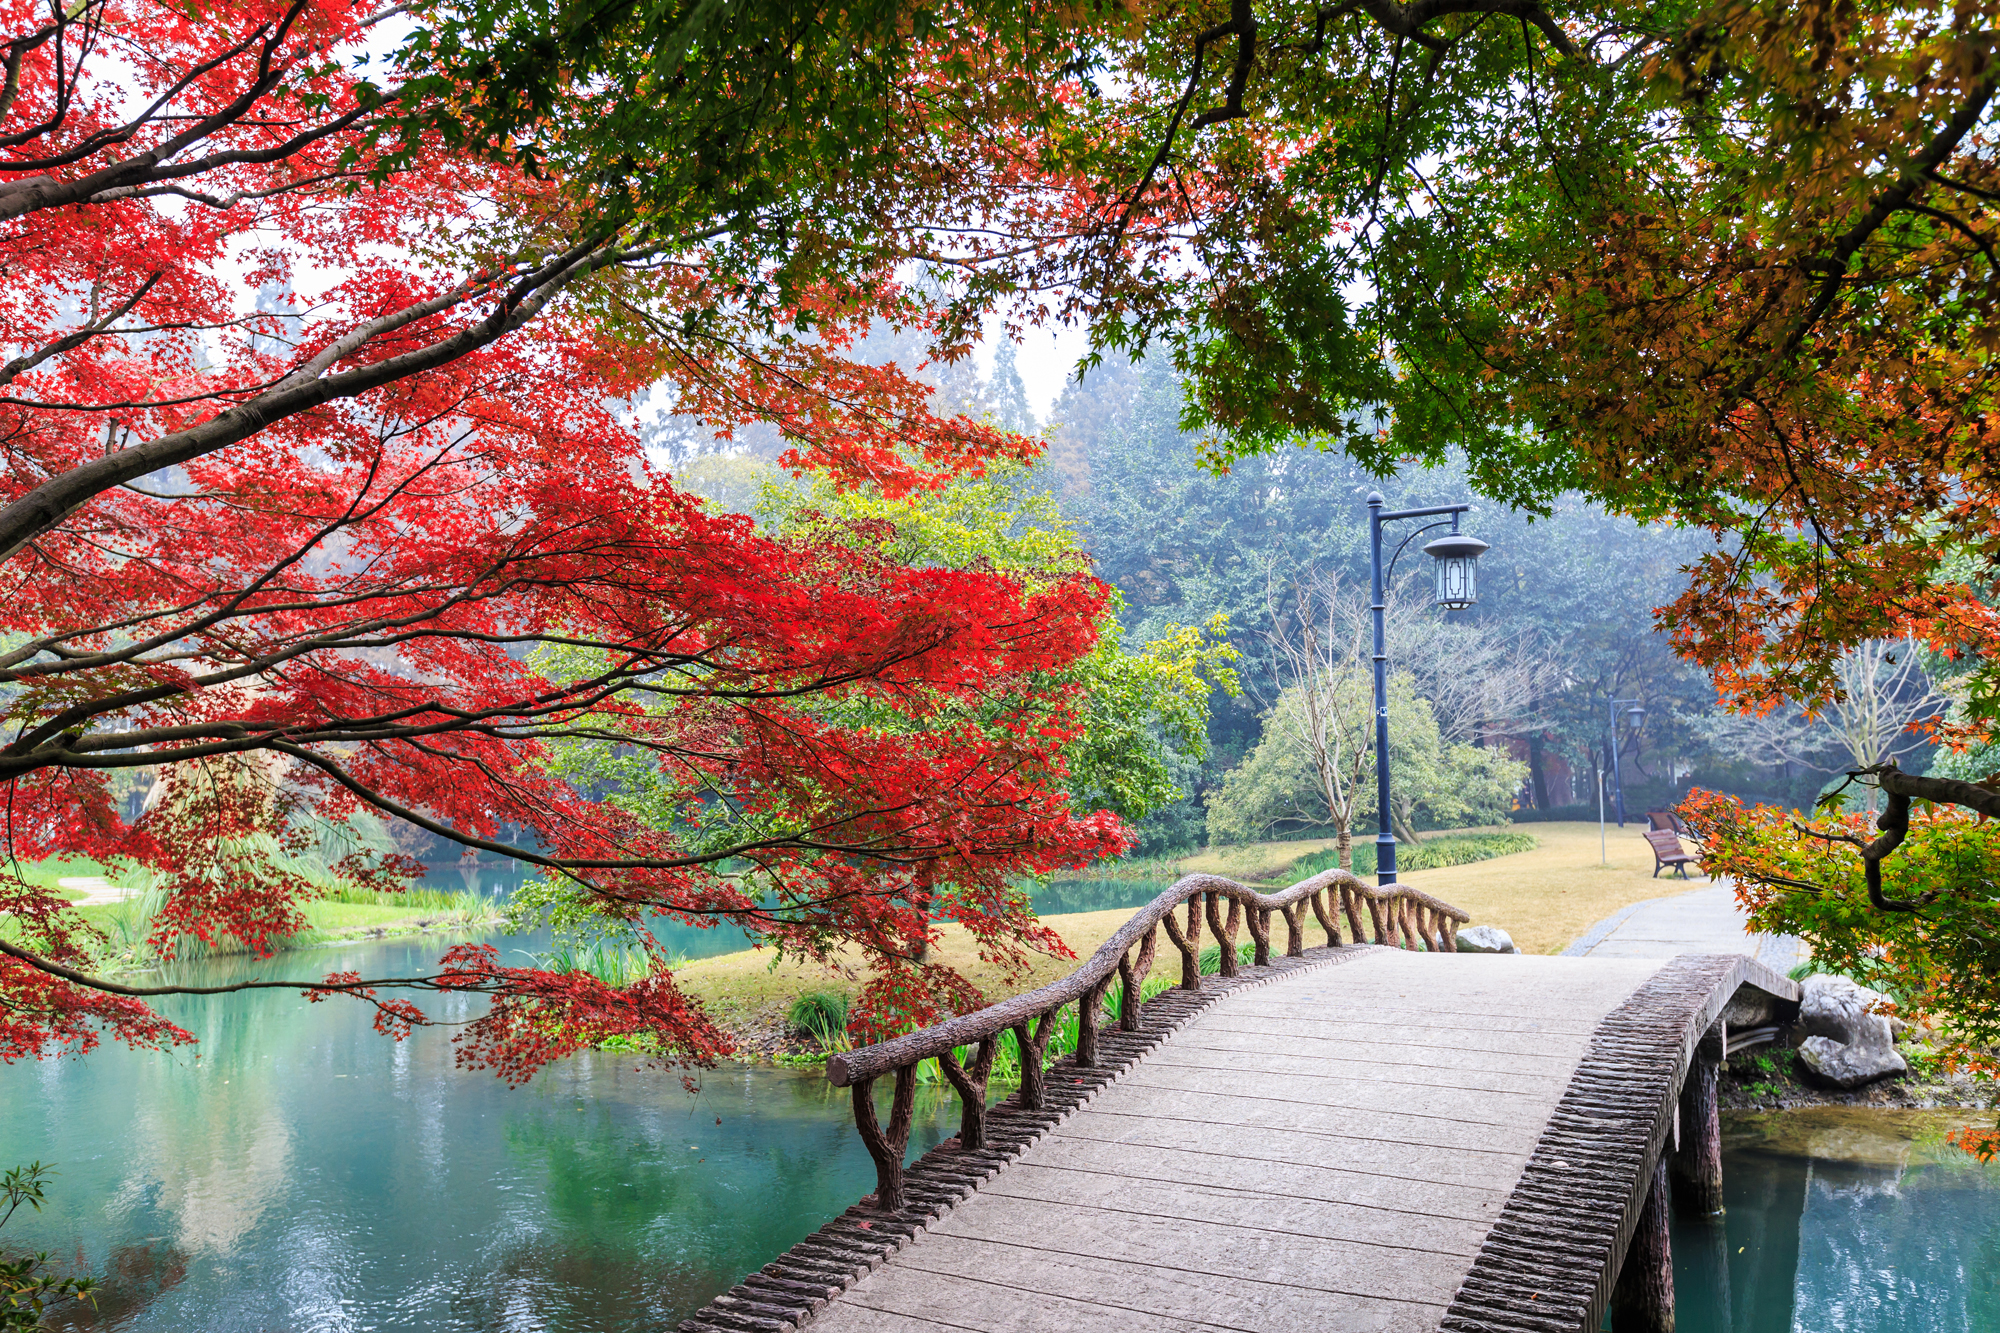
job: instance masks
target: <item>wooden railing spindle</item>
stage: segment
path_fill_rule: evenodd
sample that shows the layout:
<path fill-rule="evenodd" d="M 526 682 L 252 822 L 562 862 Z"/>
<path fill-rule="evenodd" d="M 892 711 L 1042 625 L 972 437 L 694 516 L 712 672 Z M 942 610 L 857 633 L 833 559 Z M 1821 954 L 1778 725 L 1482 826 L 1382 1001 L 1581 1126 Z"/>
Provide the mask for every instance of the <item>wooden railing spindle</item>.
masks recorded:
<path fill-rule="evenodd" d="M 977 1150 L 986 1147 L 986 1101 L 990 1073 L 997 1047 L 997 1037 L 987 1037 L 978 1044 L 977 1052 L 970 1067 L 961 1066 L 954 1051 L 942 1053 L 937 1057 L 940 1067 L 961 1099 L 962 1109 L 959 1139 L 962 1150 Z"/>
<path fill-rule="evenodd" d="M 1111 979 L 1107 977 L 1091 990 L 1079 1002 L 1079 1023 L 1075 1062 L 1079 1067 L 1096 1068 L 1098 1063 L 1098 1036 L 1101 1020 L 1101 1007 Z"/>
<path fill-rule="evenodd" d="M 1121 1029 L 1129 1033 L 1140 1029 L 1143 987 L 1154 961 L 1159 930 L 1157 924 L 1147 933 L 1138 949 L 1137 960 L 1132 960 L 1130 949 L 1120 954 L 1119 965 L 1122 993 L 1119 1024 Z"/>
<path fill-rule="evenodd" d="M 1259 908 L 1248 913 L 1247 921 L 1254 945 L 1253 966 L 1268 967 L 1271 961 L 1270 938 L 1270 927 L 1271 909 Z"/>
<path fill-rule="evenodd" d="M 1171 912 L 1163 916 L 1161 923 L 1166 929 L 1170 940 L 1182 955 L 1182 972 L 1181 989 L 1200 990 L 1199 953 L 1200 905 L 1197 899 L 1189 901 L 1189 923 L 1185 931 Z"/>
<path fill-rule="evenodd" d="M 1314 914 L 1325 933 L 1328 948 L 1341 946 L 1341 938 L 1338 924 L 1339 900 L 1338 890 L 1330 888 L 1314 892 L 1309 899 Z M 1333 899 L 1330 906 L 1328 899 Z"/>
<path fill-rule="evenodd" d="M 1237 976 L 1237 963 L 1235 953 L 1236 932 L 1240 921 L 1240 905 L 1234 898 L 1230 898 L 1230 909 L 1225 927 L 1220 910 L 1219 895 L 1211 890 L 1205 896 L 1205 914 L 1211 932 L 1216 938 L 1219 956 L 1219 974 L 1225 978 Z"/>
<path fill-rule="evenodd" d="M 1359 899 L 1351 886 L 1342 885 L 1339 890 L 1342 909 L 1349 925 L 1353 943 L 1360 944 L 1366 942 L 1367 937 L 1362 924 L 1357 906 Z"/>
<path fill-rule="evenodd" d="M 890 1119 L 886 1129 L 879 1124 L 872 1097 L 874 1078 L 864 1079 L 854 1084 L 853 1103 L 857 1129 L 877 1167 L 878 1185 L 876 1193 L 877 1207 L 886 1212 L 900 1211 L 905 1204 L 903 1164 L 913 1117 L 916 1068 L 914 1064 L 896 1069 Z"/>
<path fill-rule="evenodd" d="M 1013 1027 L 1020 1059 L 1020 1081 L 1018 1097 L 1021 1105 L 1028 1109 L 1041 1109 L 1045 1103 L 1045 1071 L 1043 1067 L 1043 1057 L 1061 1011 L 1059 1006 L 1039 1016 L 1039 1020 L 1031 1019 Z"/>

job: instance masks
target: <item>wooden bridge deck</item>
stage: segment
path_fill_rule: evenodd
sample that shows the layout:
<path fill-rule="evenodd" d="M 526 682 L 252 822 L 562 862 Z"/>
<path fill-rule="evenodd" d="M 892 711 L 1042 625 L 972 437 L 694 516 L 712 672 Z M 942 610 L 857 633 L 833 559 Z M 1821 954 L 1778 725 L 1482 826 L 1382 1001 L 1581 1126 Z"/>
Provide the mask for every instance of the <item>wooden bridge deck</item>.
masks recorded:
<path fill-rule="evenodd" d="M 1342 960 L 1222 997 L 817 1316 L 814 1329 L 834 1333 L 976 1330 L 980 1333 L 1088 1333 L 1101 1330 L 1435 1330 L 1510 1196 L 1600 1023 L 1666 961 L 1437 954 L 1368 948 Z"/>

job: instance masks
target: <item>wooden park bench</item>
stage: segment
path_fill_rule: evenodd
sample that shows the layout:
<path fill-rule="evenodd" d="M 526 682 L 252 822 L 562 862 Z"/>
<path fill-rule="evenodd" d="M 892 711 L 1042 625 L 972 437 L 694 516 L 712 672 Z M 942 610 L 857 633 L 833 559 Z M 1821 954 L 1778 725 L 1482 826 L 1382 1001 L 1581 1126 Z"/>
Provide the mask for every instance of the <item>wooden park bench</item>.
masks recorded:
<path fill-rule="evenodd" d="M 1678 834 L 1686 835 L 1687 831 L 1686 826 L 1676 811 L 1669 810 L 1647 811 L 1647 818 L 1651 830 L 1670 830 Z"/>
<path fill-rule="evenodd" d="M 1686 867 L 1690 864 L 1698 864 L 1699 858 L 1685 851 L 1677 834 L 1672 829 L 1652 829 L 1643 834 L 1655 854 L 1656 862 L 1653 874 L 1655 879 L 1662 868 L 1673 868 L 1684 879 L 1688 878 Z"/>

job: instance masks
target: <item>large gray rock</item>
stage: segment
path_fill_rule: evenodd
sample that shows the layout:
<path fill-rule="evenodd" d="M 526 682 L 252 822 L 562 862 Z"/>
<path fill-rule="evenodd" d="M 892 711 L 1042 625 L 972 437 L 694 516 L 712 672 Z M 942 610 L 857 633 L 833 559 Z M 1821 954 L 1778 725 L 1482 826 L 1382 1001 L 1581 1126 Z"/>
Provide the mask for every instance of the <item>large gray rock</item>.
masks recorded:
<path fill-rule="evenodd" d="M 1906 1061 L 1893 1048 L 1886 1051 L 1839 1043 L 1823 1036 L 1807 1037 L 1796 1050 L 1799 1060 L 1812 1075 L 1841 1089 L 1854 1089 L 1876 1080 L 1907 1071 Z"/>
<path fill-rule="evenodd" d="M 1884 998 L 1880 994 L 1843 977 L 1817 975 L 1803 982 L 1799 1026 L 1806 1036 L 1798 1048 L 1799 1059 L 1813 1075 L 1847 1090 L 1890 1075 L 1907 1072 L 1907 1062 L 1893 1047 L 1900 1024 L 1870 1009 Z"/>
<path fill-rule="evenodd" d="M 1457 950 L 1464 953 L 1517 954 L 1519 950 L 1507 932 L 1496 927 L 1480 925 L 1463 928 L 1456 933 Z"/>

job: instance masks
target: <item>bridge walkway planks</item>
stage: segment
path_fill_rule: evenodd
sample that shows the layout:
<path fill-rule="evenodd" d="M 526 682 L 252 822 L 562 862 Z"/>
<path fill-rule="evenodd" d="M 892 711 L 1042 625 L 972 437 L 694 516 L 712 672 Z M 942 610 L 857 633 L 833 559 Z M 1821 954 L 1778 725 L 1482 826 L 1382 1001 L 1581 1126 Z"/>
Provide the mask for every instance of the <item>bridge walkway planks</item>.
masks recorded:
<path fill-rule="evenodd" d="M 1095 1333 L 1099 1330 L 1229 1329 L 1244 1332 L 1435 1330 L 1511 1192 L 1599 1024 L 1665 961 L 1458 955 L 1368 949 L 1345 961 L 1223 996 L 818 1316 L 815 1332 Z"/>

